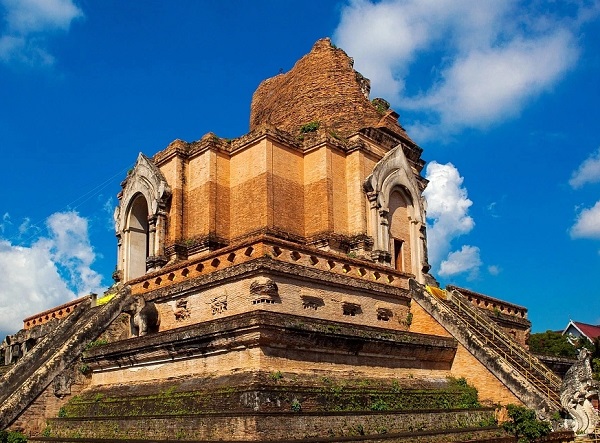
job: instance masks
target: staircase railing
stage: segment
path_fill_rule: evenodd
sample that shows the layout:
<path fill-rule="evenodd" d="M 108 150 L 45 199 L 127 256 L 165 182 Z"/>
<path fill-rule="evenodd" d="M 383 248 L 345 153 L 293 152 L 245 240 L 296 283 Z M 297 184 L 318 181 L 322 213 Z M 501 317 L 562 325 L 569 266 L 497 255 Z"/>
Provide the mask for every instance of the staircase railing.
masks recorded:
<path fill-rule="evenodd" d="M 534 356 L 529 353 L 503 333 L 498 326 L 494 324 L 492 320 L 477 311 L 465 298 L 460 292 L 455 290 L 450 293 L 450 297 L 440 297 L 439 290 L 429 292 L 441 299 L 443 303 L 452 303 L 455 307 L 459 314 L 471 320 L 472 324 L 464 318 L 458 318 L 465 327 L 484 341 L 488 348 L 512 366 L 536 387 L 556 408 L 561 408 L 559 393 L 561 380 L 549 369 Z M 502 343 L 508 351 L 498 344 Z M 489 336 L 481 332 L 486 331 Z"/>
<path fill-rule="evenodd" d="M 530 369 L 535 370 L 543 375 L 556 389 L 560 388 L 562 380 L 548 368 L 536 357 L 524 349 L 522 346 L 515 342 L 507 335 L 490 319 L 486 316 L 478 312 L 465 298 L 460 292 L 455 290 L 453 291 L 451 299 L 460 311 L 464 312 L 471 316 L 477 323 L 490 332 L 494 338 L 500 339 L 506 347 L 510 349 L 510 356 L 516 355 L 528 363 Z"/>

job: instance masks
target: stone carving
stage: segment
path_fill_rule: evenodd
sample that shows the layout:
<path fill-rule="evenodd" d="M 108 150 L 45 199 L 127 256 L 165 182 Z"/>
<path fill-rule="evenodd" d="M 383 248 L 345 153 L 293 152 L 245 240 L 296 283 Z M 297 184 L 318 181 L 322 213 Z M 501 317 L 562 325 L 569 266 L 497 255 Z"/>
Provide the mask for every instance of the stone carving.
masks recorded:
<path fill-rule="evenodd" d="M 174 314 L 176 321 L 182 321 L 190 317 L 191 313 L 188 307 L 188 300 L 186 299 L 179 299 L 181 300 L 177 300 L 174 312 Z"/>
<path fill-rule="evenodd" d="M 569 369 L 565 375 L 561 388 L 560 399 L 563 407 L 573 419 L 566 424 L 577 434 L 589 434 L 593 432 L 598 422 L 598 414 L 595 410 L 590 399 L 598 393 L 597 384 L 592 378 L 592 371 L 590 361 L 591 352 L 583 347 L 579 352 L 577 362 Z"/>
<path fill-rule="evenodd" d="M 39 341 L 48 333 L 57 326 L 60 320 L 56 319 L 51 320 L 43 324 L 27 329 L 22 329 L 15 334 L 6 336 L 4 340 L 0 344 L 0 365 L 9 365 L 15 363 L 32 349 L 38 341 Z"/>
<path fill-rule="evenodd" d="M 271 304 L 276 303 L 279 299 L 278 288 L 275 282 L 271 279 L 267 277 L 259 277 L 252 281 L 250 288 L 250 292 L 252 299 L 252 304 L 265 303 Z"/>
<path fill-rule="evenodd" d="M 362 314 L 362 310 L 360 305 L 355 303 L 344 302 L 343 304 L 342 302 L 342 311 L 343 315 L 350 316 L 356 316 Z"/>
<path fill-rule="evenodd" d="M 386 308 L 378 308 L 377 311 L 377 320 L 382 321 L 389 321 L 393 316 L 393 314 L 391 310 Z"/>
<path fill-rule="evenodd" d="M 147 302 L 143 297 L 137 296 L 139 297 L 131 297 L 129 302 L 122 311 L 130 315 L 130 320 L 131 336 L 134 337 L 147 335 L 148 333 L 157 332 L 160 323 L 157 309 L 153 302 Z"/>
<path fill-rule="evenodd" d="M 306 296 L 302 296 L 302 304 L 304 309 L 307 309 L 316 310 L 321 307 L 324 306 L 324 302 L 322 298 L 316 297 Z"/>
<path fill-rule="evenodd" d="M 54 378 L 53 383 L 53 387 L 54 395 L 60 398 L 64 397 L 71 394 L 71 386 L 73 382 L 73 376 L 67 370 Z"/>
<path fill-rule="evenodd" d="M 214 315 L 222 313 L 227 310 L 227 295 L 222 295 L 211 299 L 210 305 L 211 307 L 212 315 Z"/>

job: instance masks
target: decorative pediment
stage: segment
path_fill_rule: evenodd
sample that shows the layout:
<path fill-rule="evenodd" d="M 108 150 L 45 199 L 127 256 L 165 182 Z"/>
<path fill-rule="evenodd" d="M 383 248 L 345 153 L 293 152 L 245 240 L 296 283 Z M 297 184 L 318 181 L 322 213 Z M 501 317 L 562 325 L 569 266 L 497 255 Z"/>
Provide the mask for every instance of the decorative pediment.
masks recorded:
<path fill-rule="evenodd" d="M 417 221 L 423 222 L 424 209 L 419 184 L 411 167 L 403 151 L 402 145 L 398 145 L 388 152 L 375 166 L 372 172 L 366 179 L 363 185 L 363 189 L 367 195 L 377 199 L 377 207 L 387 210 L 389 201 L 389 197 L 394 187 L 400 186 L 406 189 L 411 197 L 412 203 L 415 207 L 414 216 Z"/>
<path fill-rule="evenodd" d="M 171 189 L 162 173 L 150 159 L 140 152 L 134 167 L 128 175 L 122 185 L 123 189 L 119 197 L 120 202 L 115 211 L 114 217 L 116 226 L 115 227 L 117 232 L 122 232 L 126 225 L 126 216 L 128 207 L 135 197 L 139 194 L 143 195 L 148 203 L 148 214 L 151 216 L 156 215 L 160 210 L 165 208 L 167 202 L 171 195 Z"/>

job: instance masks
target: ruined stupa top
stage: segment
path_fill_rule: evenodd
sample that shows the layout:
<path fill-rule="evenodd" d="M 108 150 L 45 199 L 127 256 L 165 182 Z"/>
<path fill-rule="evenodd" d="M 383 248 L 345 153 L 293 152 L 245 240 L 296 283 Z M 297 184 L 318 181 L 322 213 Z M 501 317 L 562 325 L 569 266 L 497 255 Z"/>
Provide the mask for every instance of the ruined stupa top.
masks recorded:
<path fill-rule="evenodd" d="M 353 60 L 344 51 L 333 46 L 329 38 L 324 38 L 316 42 L 310 53 L 301 58 L 289 72 L 277 75 L 262 82 L 254 93 L 251 106 L 250 131 L 264 124 L 270 124 L 293 134 L 298 132 L 302 126 L 312 122 L 318 122 L 330 131 L 345 137 L 363 128 L 373 127 L 386 128 L 395 134 L 406 140 L 410 140 L 404 130 L 397 122 L 398 114 L 394 112 L 384 100 L 376 99 L 373 104 L 369 99 L 370 81 L 353 69 Z"/>

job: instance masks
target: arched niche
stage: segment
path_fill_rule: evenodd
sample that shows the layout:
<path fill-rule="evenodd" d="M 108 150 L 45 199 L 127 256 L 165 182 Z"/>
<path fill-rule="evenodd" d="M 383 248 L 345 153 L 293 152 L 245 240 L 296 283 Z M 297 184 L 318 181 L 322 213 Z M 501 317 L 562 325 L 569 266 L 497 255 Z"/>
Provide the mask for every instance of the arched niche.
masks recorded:
<path fill-rule="evenodd" d="M 373 238 L 372 258 L 382 264 L 394 267 L 400 271 L 412 274 L 423 284 L 428 269 L 425 230 L 425 208 L 421 193 L 424 187 L 417 179 L 403 152 L 402 146 L 399 145 L 387 153 L 375 166 L 363 185 L 368 203 L 368 235 Z"/>
<path fill-rule="evenodd" d="M 125 280 L 128 280 L 139 277 L 145 274 L 147 270 L 146 265 L 146 261 L 149 255 L 149 242 L 148 203 L 145 197 L 141 194 L 137 194 L 134 198 L 130 205 L 126 219 L 126 226 L 124 230 L 125 237 L 124 240 L 125 255 L 126 257 L 124 271 Z"/>
<path fill-rule="evenodd" d="M 164 255 L 164 243 L 166 235 L 167 212 L 171 191 L 165 177 L 149 158 L 140 153 L 134 167 L 122 184 L 123 189 L 119 196 L 119 204 L 114 213 L 116 235 L 118 240 L 118 249 L 117 278 L 125 281 L 142 276 L 147 272 L 163 267 L 167 261 Z"/>
<path fill-rule="evenodd" d="M 412 200 L 409 193 L 403 187 L 397 187 L 392 190 L 389 199 L 389 210 L 388 214 L 389 232 L 389 248 L 391 256 L 391 265 L 397 270 L 404 272 L 412 272 L 412 259 L 411 236 L 411 218 Z"/>

